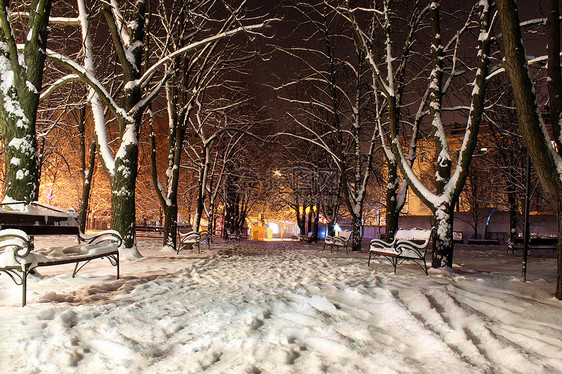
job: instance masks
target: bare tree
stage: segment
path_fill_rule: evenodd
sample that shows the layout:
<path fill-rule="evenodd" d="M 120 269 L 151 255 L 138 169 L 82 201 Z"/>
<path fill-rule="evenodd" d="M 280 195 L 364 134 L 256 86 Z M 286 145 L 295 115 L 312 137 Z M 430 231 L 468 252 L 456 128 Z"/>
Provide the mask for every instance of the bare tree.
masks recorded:
<path fill-rule="evenodd" d="M 4 154 L 5 181 L 3 202 L 18 201 L 30 202 L 38 199 L 39 183 L 39 168 L 36 129 L 36 119 L 42 85 L 45 56 L 43 52 L 46 48 L 48 36 L 48 25 L 51 8 L 51 0 L 31 0 L 28 10 L 24 8 L 27 4 L 6 1 L 2 0 L 0 4 L 0 83 L 2 87 L 0 91 L 0 130 L 2 135 Z M 19 48 L 16 36 L 24 40 L 23 51 Z M 17 24 L 22 28 L 13 27 Z"/>
<path fill-rule="evenodd" d="M 121 72 L 114 80 L 120 79 L 120 92 L 110 93 L 97 78 L 93 62 L 91 48 L 86 48 L 86 63 L 84 67 L 63 55 L 52 51 L 48 52 L 49 58 L 70 70 L 92 88 L 92 104 L 95 120 L 95 131 L 101 160 L 110 180 L 112 191 L 112 226 L 123 235 L 125 248 L 132 249 L 133 255 L 139 255 L 135 248 L 135 192 L 138 161 L 138 138 L 144 112 L 150 103 L 156 98 L 169 76 L 169 71 L 157 74 L 177 56 L 185 55 L 217 41 L 241 33 L 251 34 L 266 26 L 264 22 L 255 24 L 243 25 L 236 23 L 226 30 L 222 30 L 181 47 L 177 50 L 159 57 L 157 61 L 143 68 L 143 57 L 147 50 L 148 27 L 152 15 L 150 4 L 142 0 L 135 1 L 131 8 L 122 8 L 114 0 L 108 3 L 101 3 L 101 10 L 109 29 Z M 108 108 L 119 127 L 119 146 L 115 155 L 110 148 L 106 131 L 106 122 L 102 112 L 104 105 Z M 86 12 L 79 19 L 87 26 Z M 116 97 L 122 98 L 122 105 L 117 104 Z M 87 27 L 83 35 L 88 36 Z"/>
<path fill-rule="evenodd" d="M 538 107 L 536 92 L 528 70 L 528 64 L 522 39 L 517 4 L 512 0 L 496 0 L 500 17 L 504 55 L 504 67 L 511 84 L 519 122 L 519 128 L 529 154 L 541 181 L 542 186 L 557 216 L 558 228 L 557 285 L 555 295 L 558 299 L 562 299 L 562 137 L 561 133 L 562 83 L 560 68 L 560 28 L 559 19 L 560 15 L 559 2 L 555 0 L 547 0 L 548 12 L 547 18 L 548 26 L 548 74 L 549 80 L 548 87 L 550 99 L 551 115 L 550 121 L 553 136 L 550 136 L 547 127 Z"/>
<path fill-rule="evenodd" d="M 352 250 L 357 251 L 361 249 L 363 212 L 368 183 L 373 170 L 371 166 L 375 155 L 378 135 L 374 122 L 374 114 L 371 108 L 372 97 L 369 90 L 368 71 L 361 51 L 354 47 L 353 38 L 339 12 L 327 3 L 321 2 L 314 5 L 299 3 L 301 14 L 307 18 L 307 24 L 311 29 L 310 46 L 282 50 L 293 56 L 305 66 L 306 76 L 298 78 L 277 88 L 281 97 L 293 105 L 301 106 L 301 114 L 292 116 L 292 120 L 300 127 L 299 133 L 280 132 L 281 135 L 308 141 L 328 154 L 338 171 L 343 198 L 342 202 L 346 205 L 352 220 Z M 297 86 L 301 87 L 293 97 L 287 93 L 288 89 Z"/>
<path fill-rule="evenodd" d="M 228 161 L 224 178 L 223 190 L 224 212 L 224 233 L 225 237 L 229 233 L 241 233 L 249 213 L 256 204 L 261 201 L 271 192 L 265 182 L 267 179 L 264 174 L 265 168 L 254 165 L 254 167 L 249 167 L 243 166 L 249 164 L 249 160 L 244 157 L 238 157 Z"/>
<path fill-rule="evenodd" d="M 166 84 L 168 119 L 168 163 L 166 173 L 166 189 L 160 182 L 156 167 L 156 150 L 155 135 L 152 136 L 152 169 L 153 181 L 164 215 L 164 245 L 175 248 L 178 208 L 177 203 L 179 176 L 185 136 L 189 136 L 192 141 L 194 137 L 200 138 L 203 146 L 202 154 L 207 158 L 200 163 L 204 166 L 201 171 L 194 228 L 197 230 L 204 206 L 206 194 L 206 179 L 209 173 L 210 149 L 215 138 L 209 135 L 211 126 L 206 124 L 194 125 L 201 117 L 201 103 L 205 89 L 226 85 L 224 77 L 225 71 L 231 73 L 234 67 L 230 58 L 234 45 L 223 40 L 216 40 L 190 55 L 179 55 L 173 61 L 173 79 Z M 178 2 L 172 7 L 173 13 L 164 5 L 160 14 L 169 39 L 168 43 L 172 51 L 217 32 L 224 32 L 240 22 L 242 7 L 235 9 L 233 15 L 224 20 L 216 14 L 222 9 L 216 1 L 205 2 L 191 3 Z"/>
<path fill-rule="evenodd" d="M 400 180 L 398 170 L 398 161 L 388 146 L 384 146 L 387 126 L 383 126 L 385 121 L 398 131 L 400 121 L 409 123 L 410 146 L 407 159 L 411 166 L 416 158 L 416 146 L 420 129 L 420 124 L 426 113 L 422 110 L 430 96 L 427 88 L 418 103 L 419 109 L 414 118 L 404 121 L 411 103 L 405 103 L 405 91 L 407 80 L 415 80 L 420 74 L 417 67 L 424 64 L 419 59 L 412 64 L 412 56 L 418 52 L 412 49 L 418 41 L 416 36 L 424 26 L 423 21 L 429 10 L 428 5 L 421 5 L 419 1 L 413 2 L 394 3 L 392 10 L 389 1 L 382 1 L 376 8 L 374 2 L 368 2 L 368 7 L 353 9 L 347 4 L 347 10 L 344 14 L 354 30 L 357 47 L 364 52 L 363 56 L 372 72 L 373 87 L 379 87 L 380 93 L 375 95 L 376 116 L 386 161 L 386 188 L 385 193 L 386 217 L 386 239 L 391 241 L 398 228 L 398 219 L 406 201 L 408 186 L 407 179 Z M 376 55 L 386 56 L 377 62 Z M 385 43 L 378 43 L 377 39 L 383 39 Z M 400 50 L 394 46 L 399 44 Z M 415 97 L 421 97 L 418 92 Z"/>
<path fill-rule="evenodd" d="M 477 44 L 477 62 L 472 83 L 473 89 L 471 94 L 465 135 L 454 171 L 453 160 L 446 137 L 442 114 L 442 104 L 444 89 L 450 81 L 443 82 L 446 58 L 452 63 L 448 74 L 451 80 L 457 73 L 456 66 L 458 62 L 457 49 L 461 32 L 470 24 L 470 19 L 453 38 L 454 42 L 452 50 L 446 51 L 441 41 L 441 19 L 439 1 L 431 1 L 429 6 L 431 26 L 431 71 L 428 82 L 429 95 L 428 102 L 429 116 L 431 120 L 435 145 L 437 171 L 435 175 L 435 192 L 426 186 L 415 173 L 410 161 L 403 151 L 399 134 L 398 116 L 391 114 L 396 112 L 398 102 L 396 96 L 397 92 L 393 78 L 385 79 L 376 62 L 376 59 L 366 40 L 366 33 L 355 26 L 358 37 L 362 42 L 366 58 L 370 65 L 376 87 L 385 97 L 389 113 L 390 139 L 389 144 L 403 175 L 414 192 L 433 212 L 436 229 L 432 263 L 434 267 L 452 266 L 453 244 L 453 217 L 454 209 L 467 177 L 473 151 L 476 145 L 478 130 L 484 106 L 485 80 L 487 73 L 491 34 L 490 9 L 487 1 L 481 1 L 475 6 L 477 9 L 479 33 Z M 392 28 L 386 27 L 386 48 L 385 59 L 387 76 L 392 77 L 396 64 L 389 34 Z M 386 23 L 390 18 L 390 9 L 384 0 L 382 13 Z M 350 9 L 352 22 L 355 9 Z M 444 52 L 449 52 L 452 56 L 446 56 Z M 356 20 L 353 25 L 359 25 Z"/>
<path fill-rule="evenodd" d="M 316 231 L 309 223 L 307 231 L 307 211 L 311 214 L 311 222 L 314 214 L 314 210 L 318 211 L 319 205 L 318 175 L 317 166 L 302 161 L 295 161 L 294 165 L 290 167 L 278 168 L 273 172 L 272 179 L 277 191 L 275 198 L 271 203 L 279 207 L 287 207 L 294 212 L 301 235 L 305 235 L 309 231 L 313 235 L 312 239 L 315 240 L 317 235 Z"/>

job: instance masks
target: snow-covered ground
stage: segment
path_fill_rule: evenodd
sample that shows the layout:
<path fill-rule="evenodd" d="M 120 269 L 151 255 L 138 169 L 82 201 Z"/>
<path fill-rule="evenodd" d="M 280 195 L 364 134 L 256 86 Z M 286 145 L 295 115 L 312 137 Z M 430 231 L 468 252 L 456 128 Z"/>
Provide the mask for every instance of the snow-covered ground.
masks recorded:
<path fill-rule="evenodd" d="M 381 258 L 367 267 L 366 254 L 332 254 L 322 251 L 320 246 L 288 242 L 219 244 L 201 254 L 184 252 L 180 255 L 161 253 L 156 241 L 144 240 L 138 245 L 144 259 L 121 263 L 122 280 L 115 280 L 115 269 L 105 260 L 97 260 L 87 265 L 75 279 L 70 278 L 72 265 L 40 269 L 43 277 L 30 277 L 28 294 L 29 304 L 24 308 L 19 307 L 20 291 L 4 273 L 0 277 L 0 366 L 5 373 L 377 373 L 562 373 L 562 303 L 552 297 L 556 270 L 554 258 L 531 257 L 528 283 L 519 282 L 520 260 L 499 247 L 457 247 L 454 273 L 432 273 L 428 278 L 414 265 L 399 266 L 397 275 L 391 273 L 391 265 Z"/>

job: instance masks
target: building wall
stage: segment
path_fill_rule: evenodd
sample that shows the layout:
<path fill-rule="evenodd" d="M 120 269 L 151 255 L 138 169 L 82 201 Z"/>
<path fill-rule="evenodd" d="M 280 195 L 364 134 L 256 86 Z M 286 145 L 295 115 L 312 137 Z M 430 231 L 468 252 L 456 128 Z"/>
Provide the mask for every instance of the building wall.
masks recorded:
<path fill-rule="evenodd" d="M 505 242 L 509 236 L 509 212 L 497 211 L 490 216 L 487 227 L 486 226 L 487 215 L 478 223 L 478 235 L 477 239 L 497 239 L 501 242 Z M 543 214 L 532 214 L 530 217 L 530 228 L 531 234 L 542 236 L 556 235 L 557 231 L 557 224 L 555 215 Z M 453 230 L 457 232 L 462 232 L 463 241 L 474 238 L 474 230 L 470 223 L 473 220 L 468 212 L 455 213 Z M 408 229 L 416 227 L 428 229 L 432 227 L 433 219 L 431 215 L 411 215 L 407 216 L 401 216 L 399 222 L 399 228 Z M 380 237 L 378 236 L 385 233 L 385 226 L 364 226 L 364 239 L 367 240 Z M 518 232 L 523 233 L 522 222 L 518 228 Z"/>

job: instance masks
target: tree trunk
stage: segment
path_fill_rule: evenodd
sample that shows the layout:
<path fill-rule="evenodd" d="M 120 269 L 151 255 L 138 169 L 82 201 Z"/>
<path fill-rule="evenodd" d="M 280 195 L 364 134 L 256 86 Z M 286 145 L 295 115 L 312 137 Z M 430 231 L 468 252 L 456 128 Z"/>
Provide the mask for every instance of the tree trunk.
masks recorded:
<path fill-rule="evenodd" d="M 517 223 L 517 206 L 516 188 L 512 180 L 510 175 L 506 187 L 507 192 L 507 196 L 509 211 L 509 224 L 510 230 L 509 235 L 509 239 L 513 244 L 517 235 L 518 230 Z"/>
<path fill-rule="evenodd" d="M 210 166 L 210 146 L 205 146 L 202 153 L 203 160 L 199 171 L 199 175 L 198 194 L 196 204 L 196 213 L 193 225 L 193 231 L 200 231 L 200 224 L 201 220 L 204 210 L 204 206 L 206 198 L 207 186 L 207 182 Z"/>
<path fill-rule="evenodd" d="M 306 235 L 306 229 L 305 225 L 306 217 L 305 208 L 304 204 L 302 207 L 297 203 L 296 209 L 297 223 L 300 231 L 300 235 Z M 301 207 L 303 211 L 301 216 Z"/>
<path fill-rule="evenodd" d="M 125 146 L 125 150 L 123 156 L 115 160 L 115 174 L 112 181 L 112 196 L 111 200 L 112 210 L 112 228 L 116 230 L 122 235 L 125 248 L 133 248 L 135 245 L 135 192 L 138 161 L 138 145 L 130 143 Z"/>
<path fill-rule="evenodd" d="M 324 210 L 325 218 L 328 220 L 327 225 L 327 231 L 326 235 L 331 236 L 335 236 L 335 227 L 337 215 L 337 204 L 334 205 L 336 206 L 327 205 L 330 203 L 328 203 L 324 205 Z"/>
<path fill-rule="evenodd" d="M 437 268 L 447 266 L 452 268 L 453 264 L 453 228 L 454 208 L 454 204 L 444 203 L 434 212 L 434 226 L 436 229 L 434 236 L 432 260 L 432 267 Z"/>
<path fill-rule="evenodd" d="M 5 181 L 4 202 L 17 201 L 21 201 L 30 202 L 38 200 L 39 192 L 39 163 L 37 151 L 37 145 L 35 129 L 35 120 L 31 121 L 25 120 L 26 125 L 22 128 L 16 124 L 23 121 L 26 117 L 19 117 L 1 110 L 0 121 L 4 152 Z M 6 101 L 0 99 L 0 107 L 6 107 Z"/>
<path fill-rule="evenodd" d="M 51 0 L 32 1 L 29 12 L 29 24 L 28 37 L 25 43 L 23 53 L 18 52 L 10 17 L 9 2 L 3 2 L 0 6 L 1 29 L 0 36 L 0 81 L 2 88 L 0 95 L 0 128 L 4 150 L 5 181 L 4 188 L 4 202 L 17 201 L 29 202 L 38 200 L 39 194 L 40 173 L 36 133 L 36 117 L 42 83 L 46 47 L 48 34 L 47 29 L 51 6 Z"/>
<path fill-rule="evenodd" d="M 165 207 L 164 212 L 164 235 L 163 244 L 165 247 L 169 247 L 175 250 L 177 243 L 177 220 L 178 210 L 177 201 Z"/>
<path fill-rule="evenodd" d="M 89 164 L 87 169 L 85 169 L 83 182 L 81 203 L 79 217 L 79 224 L 80 230 L 84 233 L 86 229 L 87 218 L 89 205 L 89 201 L 92 184 L 94 170 L 95 166 L 96 146 L 96 142 L 92 142 L 90 152 Z"/>
<path fill-rule="evenodd" d="M 557 142 L 559 155 L 562 155 L 562 148 L 561 125 L 560 121 L 562 109 L 562 75 L 560 67 L 560 21 L 559 0 L 547 0 L 547 23 L 549 31 L 548 34 L 548 62 L 547 67 L 549 79 L 547 80 L 548 90 L 549 90 L 551 123 L 555 142 Z"/>
<path fill-rule="evenodd" d="M 560 229 L 560 221 L 562 213 L 562 176 L 557 168 L 562 162 L 559 154 L 555 152 L 547 131 L 543 123 L 537 103 L 534 88 L 528 70 L 524 47 L 522 41 L 516 4 L 513 0 L 496 0 L 502 30 L 505 59 L 504 65 L 511 84 L 521 133 L 530 157 L 549 201 L 554 207 L 558 220 L 559 229 L 558 234 L 557 285 L 555 295 L 558 299 L 562 299 L 562 263 L 560 245 L 562 241 L 562 233 Z M 549 45 L 549 49 L 556 48 L 559 54 L 560 45 L 554 46 Z M 558 125 L 558 119 L 552 119 L 556 122 L 554 126 Z M 556 79 L 556 76 L 549 76 L 550 79 Z"/>
<path fill-rule="evenodd" d="M 317 207 L 315 211 L 315 216 L 314 216 L 312 232 L 313 232 L 312 238 L 311 240 L 316 243 L 318 240 L 319 219 L 319 211 Z"/>
<path fill-rule="evenodd" d="M 209 235 L 209 239 L 212 243 L 212 239 L 215 231 L 216 226 L 215 209 L 215 200 L 213 197 L 210 201 L 209 209 L 208 226 Z"/>
<path fill-rule="evenodd" d="M 398 172 L 396 163 L 389 160 L 387 163 L 388 167 L 388 179 L 386 191 L 386 226 L 385 239 L 388 243 L 392 241 L 398 229 L 399 220 L 398 199 Z"/>
<path fill-rule="evenodd" d="M 311 205 L 308 207 L 309 209 L 307 217 L 307 235 L 308 233 L 308 232 L 312 232 L 312 228 L 313 214 L 314 214 L 312 205 Z"/>
<path fill-rule="evenodd" d="M 354 215 L 352 219 L 352 251 L 359 251 L 361 250 L 362 238 L 362 215 L 356 216 Z"/>

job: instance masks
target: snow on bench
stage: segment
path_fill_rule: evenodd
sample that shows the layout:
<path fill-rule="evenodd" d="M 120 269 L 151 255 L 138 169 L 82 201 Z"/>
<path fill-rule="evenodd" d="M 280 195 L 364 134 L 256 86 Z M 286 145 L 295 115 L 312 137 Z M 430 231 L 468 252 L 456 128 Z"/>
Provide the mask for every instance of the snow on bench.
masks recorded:
<path fill-rule="evenodd" d="M 422 268 L 428 276 L 428 271 L 425 256 L 432 237 L 433 229 L 423 229 L 415 228 L 407 230 L 401 229 L 397 231 L 393 241 L 389 243 L 379 239 L 375 239 L 371 240 L 369 248 L 369 254 L 368 265 L 370 266 L 371 257 L 375 255 L 383 256 L 389 260 L 393 266 L 394 274 L 398 265 L 406 261 L 410 261 L 415 263 Z"/>
<path fill-rule="evenodd" d="M 201 242 L 206 242 L 209 250 L 210 248 L 210 236 L 208 230 L 204 230 L 199 232 L 194 231 L 190 231 L 186 233 L 179 232 L 180 240 L 180 244 L 177 248 L 177 254 L 183 249 L 192 249 L 197 246 L 198 253 L 201 253 L 201 248 L 200 246 Z"/>
<path fill-rule="evenodd" d="M 342 230 L 338 236 L 326 236 L 324 242 L 324 248 L 329 247 L 331 252 L 335 249 L 341 248 L 345 248 L 347 254 L 348 252 L 348 243 L 351 237 L 352 232 L 347 230 Z"/>
<path fill-rule="evenodd" d="M 108 258 L 110 262 L 117 270 L 117 278 L 119 278 L 119 253 L 118 249 L 123 241 L 118 231 L 108 230 L 91 235 L 84 235 L 79 228 L 75 212 L 65 212 L 53 207 L 36 203 L 3 203 L 0 210 L 0 274 L 5 273 L 18 285 L 22 285 L 22 306 L 26 306 L 27 276 L 38 267 L 75 263 L 75 267 L 71 277 L 73 277 L 91 260 L 99 258 Z M 33 235 L 76 235 L 78 241 L 76 245 L 64 247 L 34 248 Z"/>

